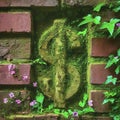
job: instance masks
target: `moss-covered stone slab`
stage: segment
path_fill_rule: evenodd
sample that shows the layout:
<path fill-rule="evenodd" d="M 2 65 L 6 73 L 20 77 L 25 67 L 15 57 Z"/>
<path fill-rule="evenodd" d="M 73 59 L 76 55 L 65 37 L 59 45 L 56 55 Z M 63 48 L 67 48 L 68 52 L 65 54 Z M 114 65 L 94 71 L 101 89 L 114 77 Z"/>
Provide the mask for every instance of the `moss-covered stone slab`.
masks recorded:
<path fill-rule="evenodd" d="M 30 58 L 31 46 L 31 42 L 30 38 L 26 38 L 22 37 L 24 38 L 0 38 L 0 59 L 28 59 Z"/>
<path fill-rule="evenodd" d="M 54 102 L 55 106 L 63 108 L 64 106 L 65 108 L 65 101 L 74 95 L 78 90 L 81 82 L 80 79 L 80 74 L 77 68 L 72 64 L 72 60 L 68 60 L 68 52 L 80 47 L 80 38 L 77 34 L 77 32 L 70 27 L 65 25 L 66 24 L 66 20 L 64 19 L 57 19 L 59 20 L 55 20 L 52 27 L 48 28 L 42 35 L 39 41 L 39 53 L 42 59 L 44 60 L 51 65 L 51 66 L 50 70 L 46 70 L 38 76 L 40 87 L 44 93 L 52 99 L 54 100 Z"/>

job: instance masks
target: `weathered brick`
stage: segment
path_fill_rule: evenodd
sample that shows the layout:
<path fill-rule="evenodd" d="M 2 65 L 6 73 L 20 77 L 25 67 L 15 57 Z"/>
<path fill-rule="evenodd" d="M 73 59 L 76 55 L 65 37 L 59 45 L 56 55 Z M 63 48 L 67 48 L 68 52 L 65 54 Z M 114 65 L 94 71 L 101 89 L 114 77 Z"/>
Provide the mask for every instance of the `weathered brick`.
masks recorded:
<path fill-rule="evenodd" d="M 9 13 L 0 13 L 0 32 L 19 32 L 17 33 L 22 32 L 28 32 L 26 33 L 31 32 L 31 16 L 29 12 L 20 12 L 22 13 L 13 12 L 15 13 L 11 12 Z"/>
<path fill-rule="evenodd" d="M 104 116 L 89 116 L 85 115 L 87 116 L 82 116 L 82 120 L 112 120 L 112 118 Z"/>
<path fill-rule="evenodd" d="M 6 7 L 10 5 L 10 0 L 0 0 L 0 7 Z"/>
<path fill-rule="evenodd" d="M 14 7 L 25 7 L 36 6 L 40 6 L 53 7 L 58 6 L 58 0 L 0 0 L 0 7 L 11 7 L 9 6 Z"/>
<path fill-rule="evenodd" d="M 92 41 L 91 56 L 96 57 L 106 57 L 110 55 L 111 54 L 116 53 L 117 49 L 120 48 L 120 41 L 119 43 L 120 40 L 118 39 L 111 39 L 97 38 L 93 38 Z"/>
<path fill-rule="evenodd" d="M 31 46 L 31 42 L 30 38 L 0 38 L 0 58 L 3 59 L 28 59 L 30 58 Z"/>
<path fill-rule="evenodd" d="M 93 100 L 93 107 L 96 112 L 104 113 L 105 112 L 109 112 L 110 110 L 110 106 L 107 104 L 102 104 L 104 99 L 105 98 L 103 92 L 105 91 L 96 90 L 92 90 L 91 93 L 90 99 Z"/>
<path fill-rule="evenodd" d="M 47 7 L 57 6 L 58 5 L 58 1 L 56 0 L 18 0 L 20 1 L 16 0 L 11 0 L 11 6 L 24 6 L 25 7 L 33 5 L 34 6 L 49 6 Z"/>
<path fill-rule="evenodd" d="M 24 117 L 25 116 L 17 117 L 17 116 L 13 119 L 16 120 L 34 120 L 33 117 L 28 117 L 30 116 L 26 117 L 28 116 Z"/>
<path fill-rule="evenodd" d="M 106 80 L 108 75 L 112 75 L 113 73 L 113 71 L 109 69 L 105 69 L 105 64 L 92 64 L 90 67 L 90 83 L 93 84 L 103 84 Z"/>
<path fill-rule="evenodd" d="M 0 120 L 5 120 L 5 118 L 1 117 L 0 116 Z"/>
<path fill-rule="evenodd" d="M 10 74 L 10 71 L 8 69 L 8 65 L 0 65 L 0 85 L 23 85 L 30 84 L 30 64 L 19 64 L 21 65 L 16 65 L 16 71 L 17 69 L 16 76 Z M 27 76 L 27 78 L 25 79 L 22 78 L 25 76 Z"/>
<path fill-rule="evenodd" d="M 92 6 L 102 2 L 104 2 L 104 0 L 81 0 L 83 1 L 79 0 L 81 1 L 75 0 L 64 0 L 64 4 L 71 5 L 71 6 L 76 5 L 82 5 L 86 6 L 87 5 Z"/>
<path fill-rule="evenodd" d="M 60 116 L 53 114 L 46 114 L 44 115 L 38 115 L 34 116 L 34 120 L 43 120 L 41 119 L 46 120 L 58 120 L 58 117 Z"/>

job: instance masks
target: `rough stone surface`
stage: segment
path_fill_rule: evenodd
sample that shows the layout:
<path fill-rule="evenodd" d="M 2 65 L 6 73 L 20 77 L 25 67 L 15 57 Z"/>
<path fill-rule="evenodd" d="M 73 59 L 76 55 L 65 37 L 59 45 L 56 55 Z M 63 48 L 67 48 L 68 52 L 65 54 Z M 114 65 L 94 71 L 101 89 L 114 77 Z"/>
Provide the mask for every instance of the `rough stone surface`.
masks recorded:
<path fill-rule="evenodd" d="M 89 116 L 85 115 L 87 116 L 82 116 L 82 120 L 112 120 L 112 118 L 104 116 L 98 116 L 94 117 L 95 116 Z"/>
<path fill-rule="evenodd" d="M 19 37 L 21 38 L 0 38 L 0 59 L 28 59 L 30 58 L 31 46 L 31 42 L 30 38 L 23 38 Z"/>
<path fill-rule="evenodd" d="M 10 5 L 10 0 L 0 0 L 0 7 L 6 7 Z"/>
<path fill-rule="evenodd" d="M 19 65 L 16 65 L 16 72 L 15 76 L 10 74 L 10 71 L 8 69 L 8 65 L 0 65 L 0 85 L 23 85 L 30 84 L 30 65 L 28 64 L 23 64 Z M 23 76 L 27 76 L 29 78 L 24 79 L 23 80 Z"/>
<path fill-rule="evenodd" d="M 93 107 L 96 112 L 104 113 L 105 112 L 109 112 L 110 108 L 108 104 L 103 104 L 105 105 L 102 104 L 104 99 L 104 95 L 103 92 L 105 91 L 95 90 L 91 90 L 91 100 L 93 100 Z"/>
<path fill-rule="evenodd" d="M 114 73 L 109 69 L 105 69 L 105 64 L 92 64 L 90 68 L 90 83 L 93 84 L 103 84 L 106 80 L 108 75 L 110 75 Z"/>
<path fill-rule="evenodd" d="M 93 38 L 92 41 L 92 43 L 91 56 L 96 57 L 106 57 L 111 54 L 116 53 L 117 49 L 120 48 L 120 41 L 119 43 L 120 40 L 119 39 L 113 40 L 115 39 L 111 39 L 97 38 Z"/>
<path fill-rule="evenodd" d="M 22 32 L 27 32 L 27 33 L 31 32 L 31 16 L 29 12 L 24 12 L 18 13 L 14 12 L 11 12 L 7 13 L 0 13 L 0 32 L 19 32 L 17 33 Z"/>
<path fill-rule="evenodd" d="M 11 7 L 9 6 L 14 7 L 23 7 L 38 6 L 42 6 L 51 7 L 58 6 L 58 0 L 0 0 L 0 7 Z"/>
<path fill-rule="evenodd" d="M 74 5 L 85 5 L 86 6 L 87 5 L 92 6 L 104 1 L 106 0 L 63 0 L 65 4 L 73 6 Z"/>

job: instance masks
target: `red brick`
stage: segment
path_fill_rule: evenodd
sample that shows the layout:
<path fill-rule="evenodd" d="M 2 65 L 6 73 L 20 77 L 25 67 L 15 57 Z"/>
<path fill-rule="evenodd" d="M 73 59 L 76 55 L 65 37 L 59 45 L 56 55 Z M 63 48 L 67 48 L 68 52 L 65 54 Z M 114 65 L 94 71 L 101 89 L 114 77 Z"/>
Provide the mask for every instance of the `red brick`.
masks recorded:
<path fill-rule="evenodd" d="M 82 116 L 82 120 L 112 120 L 112 118 L 104 116 L 89 116 L 85 115 L 87 116 Z"/>
<path fill-rule="evenodd" d="M 18 75 L 19 76 L 15 77 L 9 73 L 11 72 L 8 71 L 8 65 L 0 65 L 0 84 L 3 85 L 23 85 L 30 84 L 30 65 L 28 64 L 19 64 L 21 65 L 16 65 L 16 67 L 19 71 L 18 70 Z M 29 77 L 25 80 L 22 79 L 23 76 L 27 76 Z"/>
<path fill-rule="evenodd" d="M 0 120 L 5 120 L 5 118 L 1 117 L 0 116 Z"/>
<path fill-rule="evenodd" d="M 22 6 L 27 7 L 32 5 L 35 6 L 49 6 L 47 7 L 57 6 L 58 5 L 58 1 L 56 0 L 18 0 L 20 1 L 16 0 L 11 0 L 11 6 Z"/>
<path fill-rule="evenodd" d="M 14 12 L 14 13 L 12 12 L 10 13 L 0 13 L 0 32 L 19 32 L 17 33 L 22 32 L 28 32 L 26 33 L 31 32 L 31 17 L 29 12 L 24 12 L 18 13 Z"/>
<path fill-rule="evenodd" d="M 13 59 L 28 59 L 30 58 L 31 48 L 31 42 L 30 38 L 23 38 L 25 37 L 21 38 L 21 37 L 19 38 L 0 38 L 0 57 L 3 59 L 10 59 L 8 58 Z M 8 50 L 7 51 L 7 52 L 4 51 Z"/>
<path fill-rule="evenodd" d="M 93 90 L 91 91 L 91 95 L 90 99 L 93 100 L 93 107 L 96 112 L 104 113 L 105 112 L 109 112 L 110 110 L 110 108 L 108 104 L 102 104 L 104 99 L 104 94 L 103 93 L 104 91 Z"/>
<path fill-rule="evenodd" d="M 6 7 L 10 5 L 10 0 L 0 0 L 0 7 Z"/>
<path fill-rule="evenodd" d="M 108 75 L 114 74 L 113 73 L 113 71 L 109 69 L 105 69 L 105 64 L 92 64 L 90 67 L 90 83 L 93 84 L 103 84 L 106 80 Z"/>
<path fill-rule="evenodd" d="M 44 6 L 51 7 L 58 6 L 58 0 L 0 0 L 0 7 L 9 7 L 7 6 L 11 7 L 9 6 L 16 7 L 24 7 L 37 6 Z"/>
<path fill-rule="evenodd" d="M 92 41 L 92 43 L 91 56 L 96 57 L 106 57 L 110 55 L 111 54 L 116 53 L 117 49 L 120 48 L 120 40 L 118 39 L 114 40 L 116 39 L 111 39 L 97 38 L 93 38 Z"/>

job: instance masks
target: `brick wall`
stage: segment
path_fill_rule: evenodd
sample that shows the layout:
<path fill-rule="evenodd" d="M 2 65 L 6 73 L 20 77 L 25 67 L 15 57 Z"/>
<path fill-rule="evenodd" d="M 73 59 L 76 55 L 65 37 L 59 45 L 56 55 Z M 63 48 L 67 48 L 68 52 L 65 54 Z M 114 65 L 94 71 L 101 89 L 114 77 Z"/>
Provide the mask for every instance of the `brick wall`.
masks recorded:
<path fill-rule="evenodd" d="M 24 88 L 26 88 L 27 89 L 31 82 L 31 65 L 29 61 L 31 58 L 31 51 L 33 51 L 31 46 L 32 42 L 35 39 L 32 39 L 34 32 L 32 28 L 34 26 L 33 22 L 32 13 L 32 7 L 44 7 L 44 9 L 49 7 L 56 8 L 61 6 L 60 1 L 56 0 L 0 0 L 0 100 L 1 102 L 4 97 L 7 97 L 9 92 L 10 92 L 9 88 L 13 87 L 15 89 L 11 91 L 17 92 L 15 91 L 20 91 L 24 93 L 29 92 L 29 90 L 25 91 Z M 102 58 L 108 57 L 107 56 L 112 53 L 115 53 L 116 51 L 120 46 L 119 38 L 118 40 L 117 38 L 116 42 L 110 39 L 111 40 L 100 38 L 91 38 L 91 39 L 88 43 L 88 68 L 87 72 L 88 72 L 87 78 L 88 82 L 88 90 L 90 94 L 90 99 L 94 100 L 93 101 L 93 108 L 94 108 L 96 112 L 101 114 L 106 113 L 110 111 L 109 105 L 103 105 L 102 102 L 104 98 L 104 97 L 103 93 L 105 88 L 100 86 L 103 84 L 106 79 L 107 75 L 112 74 L 112 70 L 106 69 L 105 68 L 105 63 Z M 51 118 L 49 114 L 47 118 L 43 116 L 32 116 L 25 118 L 27 117 L 15 117 L 15 120 L 34 120 L 46 119 L 53 120 L 57 120 L 58 116 L 53 116 L 53 118 Z M 21 77 L 15 77 L 11 75 L 9 69 L 9 65 L 11 64 L 10 60 L 17 61 L 18 59 L 20 64 L 15 65 L 18 70 L 19 68 L 19 76 Z M 72 1 L 65 0 L 64 2 L 68 5 L 73 5 L 77 4 L 82 5 L 94 5 L 97 3 L 94 0 L 90 2 L 89 1 L 85 1 L 82 3 L 77 3 L 77 0 L 70 0 Z M 93 118 L 92 116 L 83 116 L 82 119 L 85 120 L 111 120 L 111 118 L 102 116 L 97 116 Z M 22 77 L 24 76 L 28 76 L 27 80 L 23 80 Z M 20 90 L 18 90 L 16 86 L 20 86 Z M 0 120 L 4 120 L 4 118 L 0 118 Z M 99 61 L 98 60 L 97 62 L 98 58 L 100 58 Z M 97 1 L 100 2 L 101 0 Z"/>

